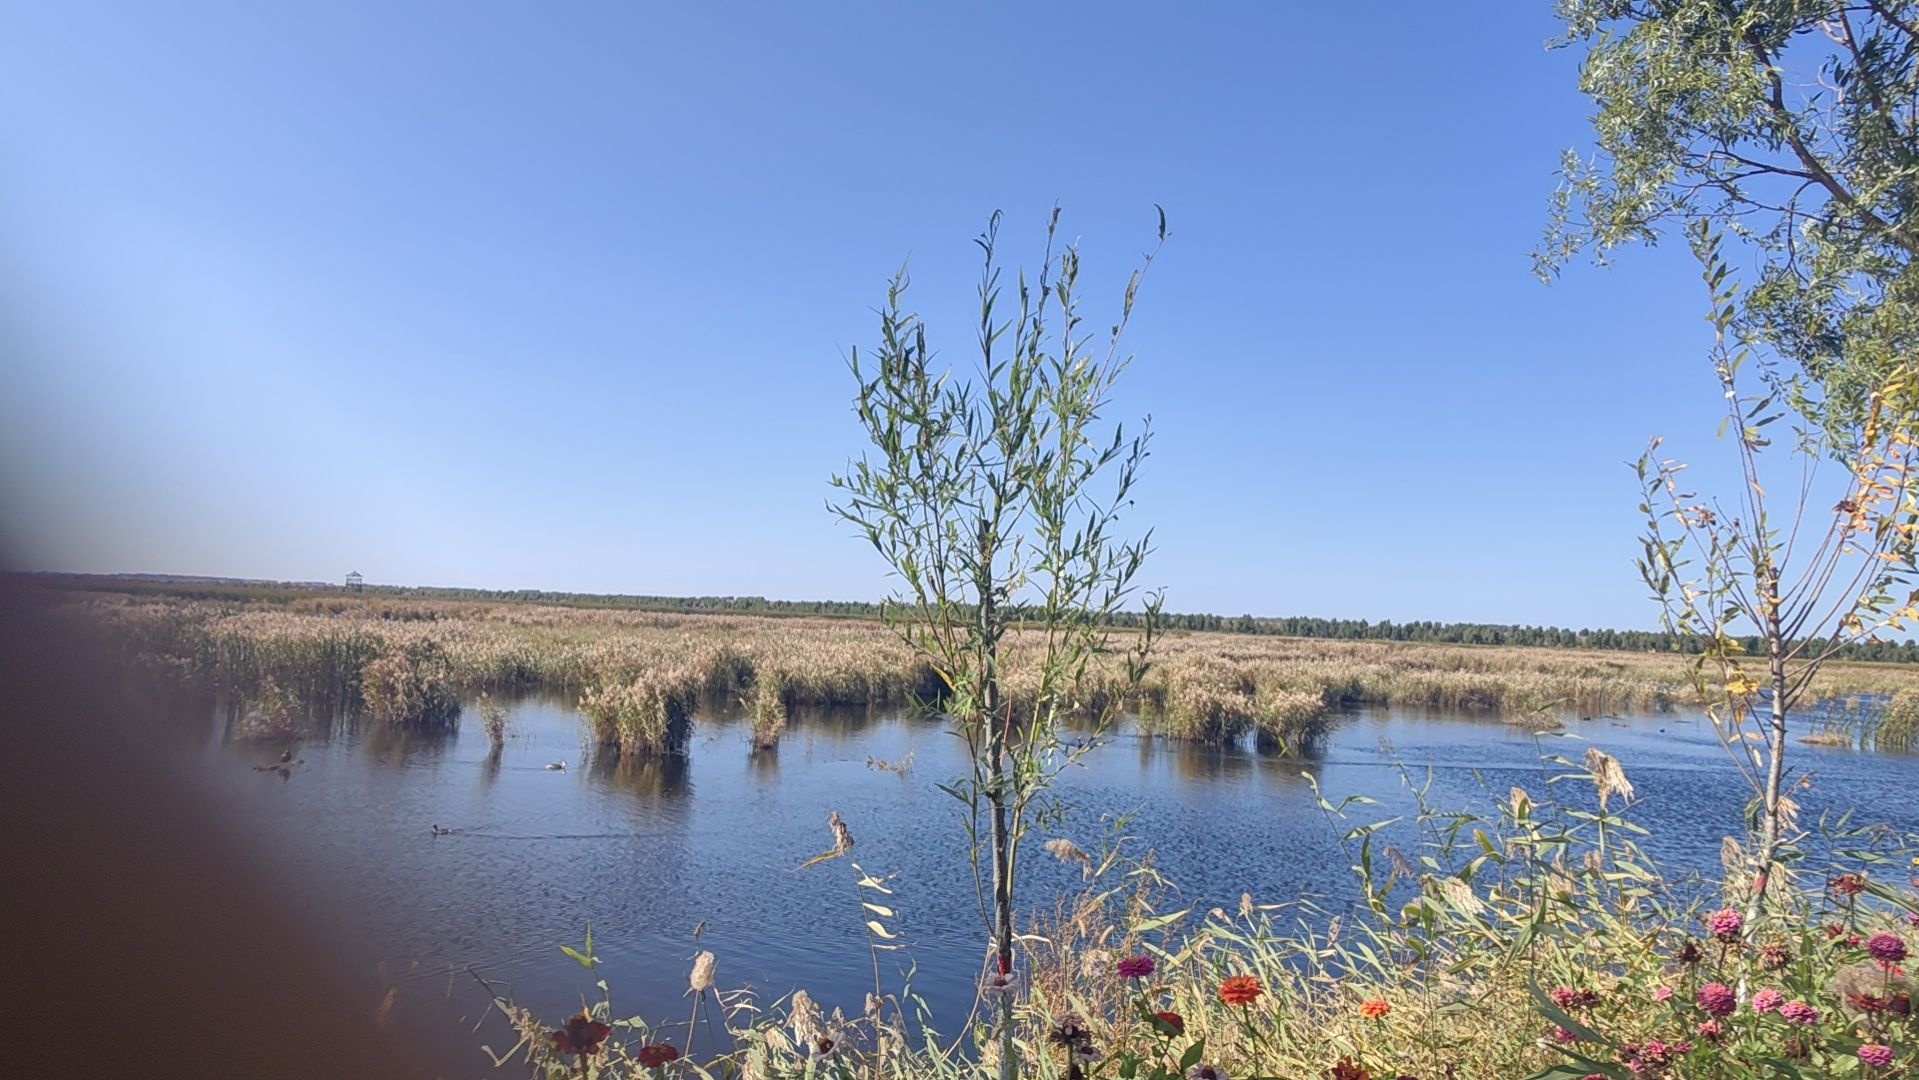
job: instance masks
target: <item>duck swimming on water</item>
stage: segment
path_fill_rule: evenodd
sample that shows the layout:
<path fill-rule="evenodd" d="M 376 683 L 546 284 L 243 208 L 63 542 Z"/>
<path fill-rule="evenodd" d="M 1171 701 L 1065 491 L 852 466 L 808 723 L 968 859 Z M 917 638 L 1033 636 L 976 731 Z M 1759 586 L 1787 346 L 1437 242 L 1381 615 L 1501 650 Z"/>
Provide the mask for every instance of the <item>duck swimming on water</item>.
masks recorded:
<path fill-rule="evenodd" d="M 567 767 L 565 761 L 559 761 L 546 764 L 545 769 L 553 771 L 565 771 Z"/>

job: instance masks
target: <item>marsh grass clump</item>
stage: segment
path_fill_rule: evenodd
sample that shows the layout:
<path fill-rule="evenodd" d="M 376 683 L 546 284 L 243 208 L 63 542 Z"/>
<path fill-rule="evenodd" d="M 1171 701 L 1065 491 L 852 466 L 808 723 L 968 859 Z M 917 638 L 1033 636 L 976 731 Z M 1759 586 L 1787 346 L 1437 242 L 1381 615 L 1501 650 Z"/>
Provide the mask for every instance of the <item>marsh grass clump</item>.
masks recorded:
<path fill-rule="evenodd" d="M 788 714 L 782 677 L 778 674 L 762 672 L 755 680 L 747 697 L 743 702 L 749 714 L 751 726 L 751 746 L 756 751 L 775 750 L 788 721 Z"/>
<path fill-rule="evenodd" d="M 688 669 L 667 669 L 643 673 L 627 681 L 605 683 L 587 690 L 580 699 L 580 709 L 599 746 L 617 749 L 621 755 L 644 758 L 683 752 L 691 731 L 693 714 L 706 681 L 702 672 Z"/>
<path fill-rule="evenodd" d="M 1212 744 L 1239 742 L 1255 725 L 1256 707 L 1245 681 L 1230 664 L 1203 661 L 1165 666 L 1156 694 L 1161 704 L 1156 712 L 1143 718 L 1148 729 L 1155 735 Z"/>
<path fill-rule="evenodd" d="M 1255 742 L 1263 750 L 1295 754 L 1305 753 L 1317 748 L 1337 726 L 1322 693 L 1259 681 L 1253 694 Z"/>
<path fill-rule="evenodd" d="M 457 724 L 461 706 L 453 685 L 451 663 L 445 649 L 430 638 L 416 641 L 367 663 L 360 672 L 360 695 L 369 715 L 377 722 L 390 725 L 444 730 Z"/>
<path fill-rule="evenodd" d="M 281 739 L 297 734 L 302 708 L 295 695 L 269 677 L 261 683 L 256 699 L 241 708 L 234 725 L 235 737 L 245 740 L 260 739 L 266 740 Z"/>
<path fill-rule="evenodd" d="M 483 729 L 487 735 L 492 749 L 496 754 L 502 750 L 509 731 L 508 711 L 504 705 L 483 692 L 477 705 Z"/>
<path fill-rule="evenodd" d="M 1907 750 L 1913 748 L 1915 739 L 1919 737 L 1919 690 L 1907 689 L 1895 694 L 1885 708 L 1874 731 L 1873 742 L 1878 748 L 1892 750 Z"/>

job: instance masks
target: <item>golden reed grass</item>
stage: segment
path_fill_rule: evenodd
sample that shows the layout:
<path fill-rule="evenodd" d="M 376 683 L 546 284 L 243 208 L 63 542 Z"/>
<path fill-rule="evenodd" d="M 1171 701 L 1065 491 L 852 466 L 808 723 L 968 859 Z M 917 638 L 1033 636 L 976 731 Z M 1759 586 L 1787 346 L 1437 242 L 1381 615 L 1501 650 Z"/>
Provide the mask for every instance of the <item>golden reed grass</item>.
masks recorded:
<path fill-rule="evenodd" d="M 894 705 L 937 700 L 941 684 L 935 672 L 881 623 L 856 620 L 643 612 L 468 601 L 329 600 L 327 604 L 231 603 L 89 592 L 66 597 L 62 607 L 101 629 L 129 667 L 163 679 L 256 701 L 269 694 L 293 697 L 312 706 L 360 710 L 390 722 L 439 722 L 462 695 L 539 689 L 576 695 L 592 735 L 604 745 L 643 755 L 681 749 L 705 694 L 743 699 L 769 743 L 789 706 Z M 1237 742 L 1250 735 L 1268 747 L 1304 748 L 1327 735 L 1343 707 L 1371 704 L 1477 711 L 1523 722 L 1694 706 L 1684 656 L 1538 648 L 1335 641 L 1177 631 L 1164 635 L 1145 681 L 1124 703 L 1151 735 L 1215 743 Z M 1919 668 L 1890 664 L 1834 663 L 1811 689 L 1815 696 L 1919 691 Z M 1116 661 L 1092 667 L 1072 698 L 1086 706 L 1110 703 L 1124 680 Z M 1036 681 L 1037 648 L 1016 634 L 1004 659 L 1012 698 Z"/>

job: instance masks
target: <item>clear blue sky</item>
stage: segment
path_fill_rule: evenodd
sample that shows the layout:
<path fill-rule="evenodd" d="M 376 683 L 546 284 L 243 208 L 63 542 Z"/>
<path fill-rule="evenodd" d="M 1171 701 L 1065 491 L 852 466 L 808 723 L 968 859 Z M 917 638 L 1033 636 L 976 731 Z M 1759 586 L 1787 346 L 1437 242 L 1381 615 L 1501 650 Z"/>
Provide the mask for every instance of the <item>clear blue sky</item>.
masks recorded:
<path fill-rule="evenodd" d="M 1695 270 L 1677 243 L 1541 286 L 1528 272 L 1560 148 L 1588 140 L 1573 51 L 1547 52 L 1551 3 L 1374 5 L 1353 13 L 1276 4 L 806 4 L 6 4 L 0 58 L 0 470 L 5 544 L 29 568 L 332 579 L 358 568 L 373 582 L 872 599 L 886 587 L 874 554 L 823 510 L 828 475 L 861 449 L 844 352 L 871 340 L 885 277 L 910 256 L 917 300 L 948 360 L 967 363 L 975 232 L 1003 207 L 1010 254 L 1029 262 L 1054 201 L 1083 242 L 1095 312 L 1109 311 L 1163 204 L 1175 233 L 1140 300 L 1120 414 L 1152 413 L 1158 436 L 1139 507 L 1160 545 L 1147 573 L 1177 610 L 1649 626 L 1657 617 L 1630 567 L 1639 523 L 1627 460 L 1655 433 L 1708 455 L 1718 414 Z"/>

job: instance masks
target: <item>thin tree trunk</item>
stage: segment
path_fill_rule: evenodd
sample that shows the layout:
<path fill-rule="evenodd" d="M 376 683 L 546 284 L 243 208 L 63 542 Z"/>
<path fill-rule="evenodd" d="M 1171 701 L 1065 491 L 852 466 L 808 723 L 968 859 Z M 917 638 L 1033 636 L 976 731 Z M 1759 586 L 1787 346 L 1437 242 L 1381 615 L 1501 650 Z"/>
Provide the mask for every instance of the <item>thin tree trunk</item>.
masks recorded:
<path fill-rule="evenodd" d="M 1006 728 L 1001 724 L 1001 692 L 997 663 L 998 639 L 994 593 L 992 548 L 987 530 L 982 526 L 980 537 L 980 574 L 977 582 L 982 634 L 980 705 L 983 720 L 988 726 L 988 799 L 991 809 L 990 836 L 992 854 L 993 924 L 991 930 L 994 962 L 999 974 L 1008 975 L 1012 971 L 1011 923 L 1010 838 L 1005 785 Z M 1014 1080 L 1016 1074 L 1012 1024 L 1013 994 L 1007 993 L 998 997 L 999 1080 Z"/>
<path fill-rule="evenodd" d="M 1786 741 L 1787 683 L 1781 625 L 1778 611 L 1776 574 L 1768 574 L 1762 595 L 1769 605 L 1765 627 L 1769 657 L 1770 715 L 1767 736 L 1767 771 L 1763 795 L 1761 831 L 1756 871 L 1746 920 L 1749 935 L 1756 929 L 1756 921 L 1763 910 L 1771 872 L 1780 841 L 1782 788 Z"/>

